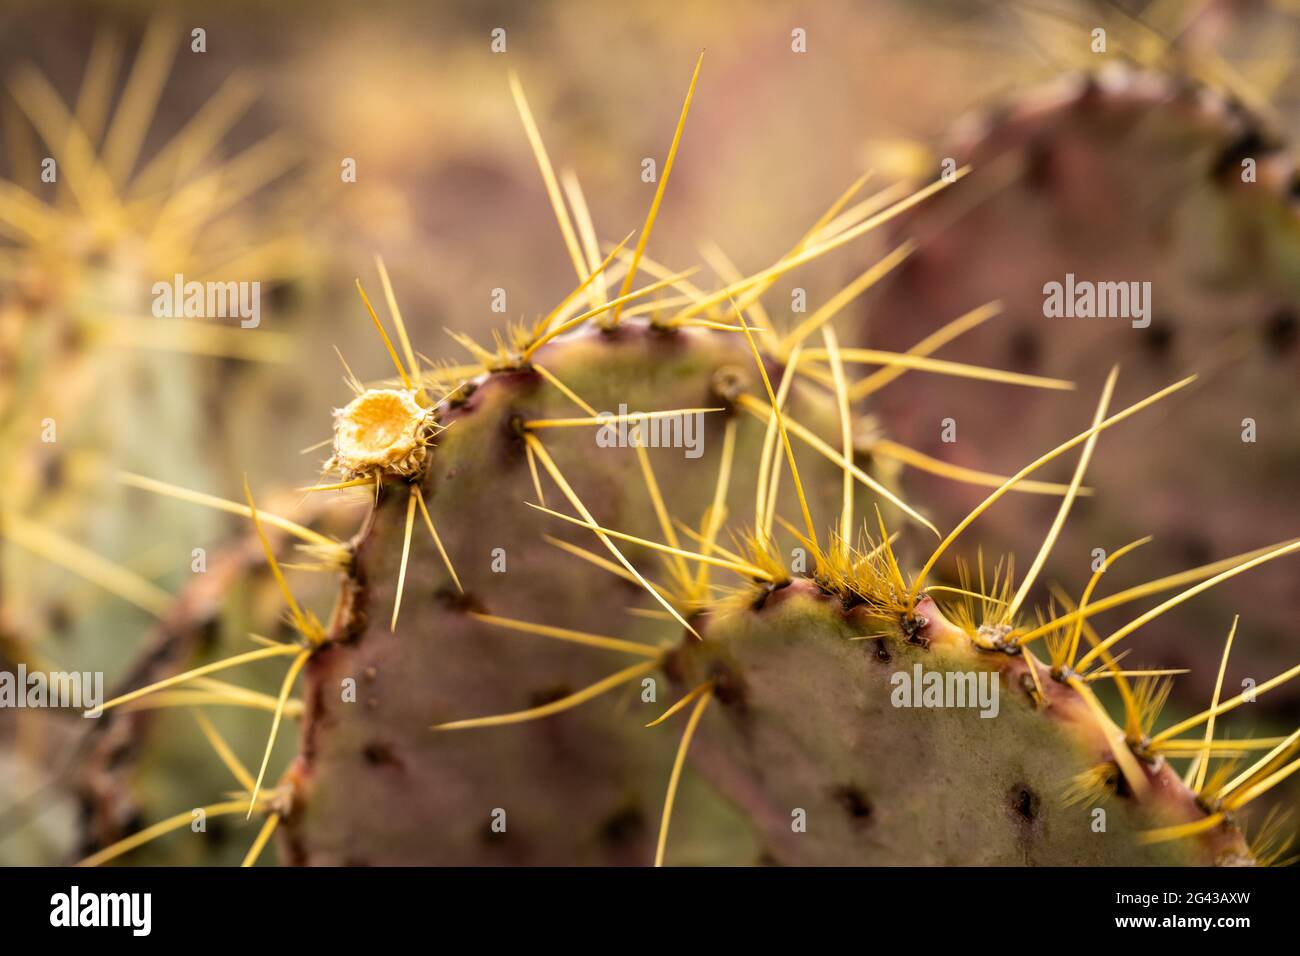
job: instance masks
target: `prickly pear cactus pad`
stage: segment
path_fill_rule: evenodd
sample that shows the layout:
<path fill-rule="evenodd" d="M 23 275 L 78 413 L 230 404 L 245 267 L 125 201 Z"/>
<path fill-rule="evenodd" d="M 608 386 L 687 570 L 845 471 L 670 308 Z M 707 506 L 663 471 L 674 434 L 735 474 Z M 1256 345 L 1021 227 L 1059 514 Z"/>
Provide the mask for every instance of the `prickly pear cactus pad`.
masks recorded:
<path fill-rule="evenodd" d="M 1079 554 L 1152 534 L 1142 557 L 1160 564 L 1202 563 L 1214 555 L 1244 551 L 1276 529 L 1275 515 L 1290 510 L 1295 484 L 1288 479 L 1300 454 L 1300 405 L 1294 398 L 1300 363 L 1295 331 L 1300 305 L 1300 220 L 1295 203 L 1295 157 L 1268 112 L 1243 104 L 1231 91 L 1182 75 L 1110 65 L 1023 90 L 958 125 L 942 148 L 957 162 L 997 172 L 1003 187 L 986 193 L 980 177 L 969 177 L 891 225 L 898 241 L 933 235 L 884 286 L 878 314 L 908 316 L 924 331 L 945 326 L 954 305 L 996 295 L 1005 311 L 1001 322 L 963 338 L 963 356 L 1039 374 L 1087 381 L 1119 362 L 1128 381 L 1152 390 L 1172 377 L 1198 370 L 1202 378 L 1178 400 L 1177 441 L 1162 440 L 1170 422 L 1158 417 L 1115 434 L 1110 454 L 1091 473 L 1099 488 L 1125 488 L 1103 508 L 1088 509 L 1068 530 L 1061 546 Z M 959 395 L 896 391 L 881 395 L 880 414 L 894 426 L 878 450 L 888 456 L 895 442 L 977 468 L 1019 452 L 1027 439 L 1047 443 L 1059 427 L 1053 410 L 1023 407 L 1004 392 L 989 395 L 978 416 L 963 413 Z M 1208 596 L 1201 605 L 1176 612 L 1147 633 L 1147 647 L 1169 666 L 1188 667 L 1197 659 L 1184 637 L 1204 611 L 1228 618 L 1247 600 L 1254 605 L 1255 638 L 1237 661 L 1262 671 L 1285 667 L 1294 657 L 1295 574 L 1284 562 Z M 1141 314 L 1127 318 L 1045 316 L 1044 289 L 1072 282 L 1082 288 L 1096 281 L 1137 282 L 1151 291 Z M 973 504 L 970 491 L 916 475 L 909 486 L 947 520 Z M 1007 510 L 991 513 L 987 527 L 996 540 L 1031 548 L 1039 525 Z M 882 348 L 906 346 L 917 332 L 876 321 L 872 334 Z M 1197 667 L 1180 688 L 1200 699 L 1214 688 L 1214 667 Z M 1240 467 L 1190 470 L 1181 450 L 1190 446 Z M 1125 563 L 1111 581 L 1138 580 L 1139 567 Z M 957 440 L 946 438 L 940 422 L 953 419 Z M 1018 426 L 1013 432 L 1002 425 L 1013 414 Z"/>
<path fill-rule="evenodd" d="M 1106 734 L 1085 699 L 1074 694 L 1032 656 L 983 653 L 927 599 L 915 611 L 925 621 L 908 640 L 901 633 L 864 638 L 863 617 L 807 582 L 793 582 L 762 604 L 705 626 L 705 640 L 682 645 L 667 666 L 682 693 L 705 682 L 716 700 L 700 727 L 692 750 L 700 763 L 760 826 L 772 861 L 798 865 L 963 865 L 1232 864 L 1250 861 L 1246 843 L 1236 829 L 1216 828 L 1197 838 L 1144 846 L 1141 831 L 1204 818 L 1168 762 L 1140 765 L 1141 799 L 1128 790 L 1114 767 Z M 1061 782 L 1088 775 L 1093 765 L 1107 769 L 1089 807 L 1063 800 Z"/>
<path fill-rule="evenodd" d="M 439 417 L 437 438 L 419 475 L 384 482 L 377 507 L 353 544 L 355 555 L 330 646 L 307 665 L 303 752 L 291 771 L 295 813 L 284 837 L 292 860 L 312 863 L 643 862 L 651 851 L 660 784 L 672 756 L 663 739 L 637 733 L 626 696 L 613 695 L 552 719 L 477 733 L 430 733 L 429 723 L 554 703 L 601 679 L 608 662 L 623 657 L 644 676 L 655 672 L 654 627 L 642 626 L 622 654 L 604 655 L 574 644 L 521 635 L 517 628 L 530 621 L 579 632 L 625 630 L 629 607 L 645 604 L 646 592 L 624 566 L 619 577 L 589 562 L 617 560 L 588 551 L 587 531 L 520 503 L 536 500 L 531 471 L 559 461 L 587 463 L 571 472 L 571 490 L 605 522 L 638 536 L 663 535 L 634 450 L 599 447 L 599 426 L 543 428 L 585 412 L 534 368 L 496 372 L 472 383 Z M 593 330 L 539 349 L 535 365 L 598 408 L 720 407 L 729 403 L 714 385 L 751 377 L 744 341 L 705 330 L 663 331 L 629 319 L 610 334 Z M 662 448 L 645 455 L 675 515 L 705 515 L 712 502 L 717 456 L 690 458 L 690 448 Z M 765 429 L 726 410 L 688 418 L 699 450 L 730 443 L 735 457 L 759 454 Z M 809 421 L 834 422 L 834 408 L 803 388 L 790 401 Z M 825 460 L 815 471 L 829 502 L 840 493 L 839 469 Z M 638 567 L 659 563 L 647 548 L 625 543 L 619 549 Z M 672 560 L 673 582 L 692 587 L 697 567 Z M 494 835 L 488 813 L 498 806 L 507 814 L 508 829 Z M 553 509 L 568 503 L 558 489 L 541 499 Z M 413 508 L 419 536 L 404 552 Z M 426 507 L 439 538 L 430 537 L 423 522 Z M 476 805 L 482 793 L 494 793 L 494 808 Z M 412 788 L 427 795 L 413 806 L 407 798 Z M 536 787 L 546 777 L 557 780 L 555 790 Z M 583 818 L 563 823 L 578 805 Z M 667 526 L 679 544 L 690 537 Z"/>
<path fill-rule="evenodd" d="M 0 341 L 1 451 L 0 774 L 17 767 L 14 806 L 0 805 L 0 849 L 81 866 L 488 867 L 1259 867 L 1292 863 L 1290 807 L 1300 779 L 1296 641 L 1279 639 L 1300 554 L 1289 438 L 1244 461 L 1221 427 L 1253 402 L 1284 429 L 1300 408 L 1285 353 L 1243 356 L 1238 318 L 1296 307 L 1295 171 L 1265 97 L 1213 50 L 1214 25 L 1157 6 L 1138 16 L 1117 7 L 1084 24 L 1014 5 L 1007 17 L 1028 35 L 1117 55 L 1074 80 L 1080 58 L 1039 51 L 1053 82 L 1016 60 L 1008 106 L 934 149 L 906 142 L 889 169 L 800 184 L 800 216 L 786 218 L 776 187 L 752 200 L 757 237 L 734 261 L 689 215 L 712 187 L 682 156 L 719 149 L 707 97 L 761 102 L 765 86 L 737 66 L 750 39 L 683 59 L 669 119 L 641 117 L 646 152 L 630 215 L 605 193 L 592 156 L 552 158 L 559 131 L 601 126 L 603 113 L 534 78 L 545 31 L 491 30 L 500 109 L 507 114 L 553 245 L 510 280 L 480 289 L 476 248 L 414 241 L 424 216 L 455 224 L 456 209 L 359 187 L 393 169 L 409 131 L 369 151 L 308 159 L 354 195 L 299 228 L 269 190 L 292 166 L 275 139 L 226 160 L 210 156 L 252 98 L 252 88 L 226 87 L 171 141 L 146 136 L 179 29 L 172 20 L 151 27 L 111 120 L 116 44 L 100 40 L 71 108 L 30 71 L 13 88 L 23 121 L 57 153 L 67 192 L 0 183 L 0 269 L 22 281 L 0 288 Z M 161 347 L 149 322 L 103 323 L 147 309 L 153 273 L 284 277 L 296 243 L 319 248 L 332 276 L 310 301 L 322 310 L 291 356 L 286 331 L 177 324 Z M 1121 330 L 1094 324 L 1079 335 L 1044 303 L 1057 276 L 1155 284 L 1159 303 L 1188 317 L 1176 348 L 1134 363 L 1112 336 L 1173 321 L 1132 301 Z M 106 693 L 49 715 L 9 717 L 13 668 L 109 675 Z M 460 168 L 467 209 L 515 188 L 488 165 L 438 154 L 436 169 Z M 9 455 L 46 407 L 68 445 Z M 420 111 L 402 103 L 386 113 L 363 74 L 343 116 L 378 110 L 395 125 Z M 1190 508 L 1195 491 L 1259 480 L 1259 499 Z M 159 359 L 160 378 L 141 387 L 134 355 L 178 350 L 214 377 Z M 211 392 L 233 360 L 256 360 L 225 403 Z M 531 227 L 521 206 L 518 228 L 498 249 L 504 271 Z M 133 346 L 130 364 L 104 357 L 97 334 Z M 808 31 L 781 23 L 781 45 L 807 55 Z M 1004 348 L 1027 329 L 1052 339 L 1050 350 Z M 337 239 L 366 204 L 378 224 Z M 1204 546 L 1160 545 L 1173 523 Z M 1266 383 L 1226 382 L 1239 359 Z M 481 115 L 447 151 L 495 127 Z M 457 293 L 431 307 L 429 288 Z"/>

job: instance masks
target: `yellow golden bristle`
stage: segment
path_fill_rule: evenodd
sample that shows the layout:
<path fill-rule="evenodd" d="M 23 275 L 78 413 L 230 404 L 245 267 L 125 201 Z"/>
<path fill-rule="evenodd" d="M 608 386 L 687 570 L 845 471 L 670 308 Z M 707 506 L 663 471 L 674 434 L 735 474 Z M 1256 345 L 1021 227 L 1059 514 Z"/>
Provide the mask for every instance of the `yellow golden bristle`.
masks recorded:
<path fill-rule="evenodd" d="M 1073 777 L 1062 796 L 1064 806 L 1068 807 L 1081 804 L 1092 807 L 1101 803 L 1114 794 L 1120 775 L 1118 767 L 1113 763 L 1108 762 L 1093 766 Z"/>
<path fill-rule="evenodd" d="M 1142 677 L 1134 682 L 1135 705 L 1126 709 L 1125 731 L 1127 739 L 1134 743 L 1144 740 L 1148 737 L 1159 715 L 1167 701 L 1173 685 L 1172 679 L 1167 677 Z"/>
<path fill-rule="evenodd" d="M 195 818 L 195 810 L 187 809 L 182 812 L 144 829 L 85 858 L 78 863 L 78 867 L 95 867 L 110 861 L 171 832 L 191 825 Z M 246 810 L 246 802 L 242 799 L 219 802 L 199 808 L 206 817 L 229 816 Z"/>
<path fill-rule="evenodd" d="M 1068 491 L 1063 497 L 1056 516 L 1041 545 L 1039 551 L 1005 610 L 1001 624 L 1011 624 L 1043 565 L 1046 561 L 1069 513 L 1079 489 L 1099 436 L 1095 431 L 1085 442 Z M 1107 378 L 1095 411 L 1092 427 L 1097 428 L 1105 417 L 1119 372 L 1117 366 L 1112 368 Z"/>
<path fill-rule="evenodd" d="M 1038 469 L 1094 435 L 1123 421 L 1147 407 L 1192 384 L 1197 378 L 1192 375 L 1154 393 L 1071 438 L 1024 467 L 971 511 L 940 543 L 929 557 L 916 577 L 913 587 L 919 589 L 944 553 L 973 522 L 1016 484 Z"/>
<path fill-rule="evenodd" d="M 703 62 L 704 56 L 703 50 L 698 57 L 658 184 L 620 291 L 620 300 L 628 294 L 656 221 L 680 144 Z M 619 322 L 622 302 L 615 300 L 617 305 L 611 317 L 611 326 Z"/>
<path fill-rule="evenodd" d="M 1014 589 L 1014 555 L 1007 555 L 999 558 L 993 568 L 991 577 L 986 575 L 983 551 L 980 547 L 977 551 L 974 573 L 965 559 L 958 558 L 956 563 L 960 592 L 956 601 L 944 602 L 942 607 L 951 622 L 972 636 L 989 624 L 1003 620 Z"/>
<path fill-rule="evenodd" d="M 540 719 L 568 710 L 608 691 L 652 672 L 660 665 L 653 660 L 631 666 L 574 693 L 546 704 L 523 711 L 469 719 L 434 725 L 431 729 L 445 731 L 507 725 Z"/>
<path fill-rule="evenodd" d="M 1250 852 L 1257 866 L 1267 867 L 1292 865 L 1298 858 L 1285 856 L 1294 844 L 1296 836 L 1292 829 L 1293 811 L 1275 807 L 1270 809 L 1255 835 L 1250 842 Z"/>
<path fill-rule="evenodd" d="M 675 799 L 685 759 L 697 727 L 713 694 L 712 682 L 707 682 L 687 696 L 694 696 L 699 691 L 698 699 L 689 717 L 678 748 L 670 775 L 661 822 L 654 865 L 659 868 L 664 865 L 667 838 Z"/>

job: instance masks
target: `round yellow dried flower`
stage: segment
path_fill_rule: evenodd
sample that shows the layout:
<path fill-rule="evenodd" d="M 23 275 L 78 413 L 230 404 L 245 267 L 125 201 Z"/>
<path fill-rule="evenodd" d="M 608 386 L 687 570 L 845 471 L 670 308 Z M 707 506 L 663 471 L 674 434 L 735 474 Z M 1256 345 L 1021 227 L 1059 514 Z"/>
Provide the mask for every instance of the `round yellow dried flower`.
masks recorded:
<path fill-rule="evenodd" d="M 426 455 L 427 440 L 434 429 L 433 412 L 419 404 L 414 391 L 401 389 L 367 389 L 344 408 L 335 410 L 334 453 L 328 467 L 344 474 L 348 479 L 384 474 L 410 476 L 419 470 Z"/>

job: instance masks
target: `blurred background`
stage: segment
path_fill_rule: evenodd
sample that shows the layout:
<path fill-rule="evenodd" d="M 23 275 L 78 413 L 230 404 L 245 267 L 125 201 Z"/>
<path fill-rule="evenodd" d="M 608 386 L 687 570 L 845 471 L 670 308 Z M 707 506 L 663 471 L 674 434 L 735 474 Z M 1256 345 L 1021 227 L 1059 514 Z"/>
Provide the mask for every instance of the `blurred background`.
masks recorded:
<path fill-rule="evenodd" d="M 346 538 L 359 514 L 308 503 L 292 490 L 317 478 L 333 409 L 348 399 L 336 347 L 363 381 L 389 374 L 352 282 L 379 292 L 375 256 L 383 257 L 417 349 L 431 359 L 466 360 L 446 329 L 485 339 L 506 320 L 545 313 L 573 287 L 570 265 L 510 95 L 506 71 L 518 72 L 554 163 L 579 178 L 602 242 L 639 228 L 656 185 L 643 179 L 643 160 L 662 162 L 697 55 L 706 50 L 698 90 L 649 254 L 674 270 L 700 264 L 705 288 L 774 263 L 857 176 L 872 170 L 871 190 L 933 180 L 949 158 L 975 172 L 904 219 L 779 281 L 764 302 L 780 324 L 796 287 L 820 304 L 903 238 L 918 242 L 915 256 L 838 320 L 842 341 L 902 351 L 962 313 L 1000 299 L 1005 313 L 940 352 L 944 358 L 1077 380 L 1077 393 L 1034 392 L 915 373 L 872 399 L 882 435 L 941 460 L 1007 474 L 1086 425 L 1106 370 L 1122 363 L 1118 402 L 1127 402 L 1195 370 L 1203 381 L 1166 406 L 1103 437 L 1081 502 L 1047 569 L 1073 595 L 1086 583 L 1094 551 L 1155 535 L 1106 580 L 1111 590 L 1300 535 L 1299 230 L 1290 143 L 1300 116 L 1295 2 L 1165 2 L 443 3 L 76 3 L 7 1 L 0 13 L 3 139 L 0 191 L 0 661 L 37 667 L 103 670 L 111 688 L 157 664 L 241 644 L 244 631 L 274 632 L 281 605 L 242 520 L 123 487 L 122 470 L 240 500 L 243 476 L 265 506 Z M 71 859 L 125 803 L 143 824 L 175 811 L 223 778 L 192 722 L 131 720 L 92 733 L 71 713 L 0 710 L 0 863 L 52 863 Z M 1225 688 L 1267 679 L 1300 657 L 1300 571 L 1285 559 L 1236 579 L 1143 629 L 1132 662 L 1193 669 L 1176 684 L 1166 719 L 1205 707 L 1232 615 L 1242 614 Z M 1154 282 L 1152 326 L 1044 320 L 1042 283 L 1065 275 Z M 152 284 L 174 275 L 262 283 L 260 326 L 151 317 Z M 1028 563 L 1056 508 L 1053 499 L 1018 495 L 986 516 L 972 545 Z M 908 470 L 903 484 L 942 528 L 955 524 L 986 492 Z M 1289 732 L 1300 718 L 1300 691 L 1291 685 L 1237 715 L 1241 732 Z M 131 859 L 142 862 L 237 862 L 246 840 L 223 850 L 217 820 L 213 851 L 159 846 Z M 264 713 L 219 715 L 228 736 L 264 734 Z M 294 588 L 327 606 L 334 582 L 298 574 Z M 1241 182 L 1241 159 L 1258 160 L 1258 181 Z M 491 311 L 493 289 L 507 290 L 508 314 Z M 1256 421 L 1257 442 L 1241 441 L 1244 418 Z M 944 419 L 957 421 L 957 441 L 941 441 Z M 42 179 L 44 158 L 57 158 L 57 179 Z M 197 548 L 210 572 L 196 582 Z"/>

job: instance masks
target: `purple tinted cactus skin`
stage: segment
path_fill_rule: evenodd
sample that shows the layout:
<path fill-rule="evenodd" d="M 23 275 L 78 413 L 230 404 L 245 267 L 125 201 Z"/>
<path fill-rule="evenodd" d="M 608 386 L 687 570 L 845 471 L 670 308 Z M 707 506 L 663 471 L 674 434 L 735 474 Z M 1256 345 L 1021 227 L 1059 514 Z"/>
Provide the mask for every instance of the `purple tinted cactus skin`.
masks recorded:
<path fill-rule="evenodd" d="M 951 347 L 964 360 L 1068 378 L 1087 390 L 1118 362 L 1129 385 L 1140 391 L 1194 370 L 1203 380 L 1177 400 L 1176 426 L 1157 416 L 1111 436 L 1089 472 L 1098 496 L 1079 505 L 1059 549 L 1082 571 L 1095 547 L 1110 551 L 1149 532 L 1155 536 L 1136 563 L 1117 567 L 1109 580 L 1118 588 L 1143 580 L 1149 567 L 1182 567 L 1245 551 L 1294 525 L 1293 473 L 1300 458 L 1300 404 L 1294 400 L 1300 353 L 1295 347 L 1300 311 L 1300 230 L 1294 155 L 1268 125 L 1226 96 L 1178 77 L 1113 69 L 1097 77 L 1063 80 L 962 125 L 941 150 L 976 171 L 893 225 L 894 238 L 924 237 L 916 253 L 886 284 L 873 309 L 870 333 L 880 348 L 904 347 L 985 296 L 1001 298 L 1007 315 Z M 898 441 L 967 467 L 987 468 L 1051 441 L 1060 426 L 1053 408 L 1023 405 L 1009 392 L 980 393 L 979 415 L 968 413 L 967 386 L 954 382 L 942 390 L 888 389 L 876 396 L 878 410 Z M 1208 593 L 1197 609 L 1173 614 L 1143 637 L 1153 659 L 1194 670 L 1175 690 L 1200 702 L 1212 690 L 1218 641 L 1188 641 L 1207 617 L 1224 621 L 1249 607 L 1254 637 L 1240 652 L 1253 673 L 1271 673 L 1291 663 L 1297 603 L 1291 568 L 1265 567 L 1247 583 Z M 1045 318 L 1044 284 L 1063 280 L 1068 272 L 1082 280 L 1151 282 L 1151 326 L 1134 329 L 1128 319 Z M 1019 507 L 990 511 L 985 539 L 1018 551 L 1032 547 L 1053 506 L 1050 501 L 1025 499 Z M 945 520 L 966 513 L 979 493 L 909 472 L 907 488 Z M 1260 704 L 1287 725 L 1295 697 Z M 957 442 L 942 442 L 940 421 L 956 418 Z M 1257 182 L 1243 182 L 1242 159 L 1255 159 Z M 1257 442 L 1242 442 L 1245 418 L 1257 424 Z"/>
<path fill-rule="evenodd" d="M 1249 851 L 1238 829 L 1223 825 L 1197 838 L 1146 846 L 1136 841 L 1136 831 L 1201 819 L 1205 814 L 1166 762 L 1143 766 L 1151 788 L 1142 799 L 1121 792 L 1097 803 L 1069 806 L 1060 798 L 1071 778 L 1087 767 L 1109 759 L 1109 747 L 1078 695 L 1040 674 L 1049 705 L 1036 704 L 1026 657 L 981 651 L 926 598 L 916 610 L 927 622 L 910 641 L 896 628 L 873 640 L 852 641 L 874 627 L 808 581 L 797 581 L 773 594 L 761 607 L 702 623 L 704 642 L 684 641 L 668 666 L 679 693 L 710 679 L 719 689 L 691 750 L 699 766 L 754 821 L 769 861 L 789 865 L 1219 865 L 1249 862 Z M 984 719 L 977 707 L 900 708 L 893 705 L 895 673 L 913 674 L 918 665 L 926 671 L 987 672 L 999 681 L 998 714 Z M 1104 833 L 1096 830 L 1098 808 L 1104 810 Z M 794 827 L 796 811 L 803 811 L 803 830 Z"/>
<path fill-rule="evenodd" d="M 551 864 L 646 864 L 650 859 L 673 740 L 641 728 L 666 702 L 659 673 L 657 704 L 642 703 L 639 683 L 544 720 L 506 727 L 437 733 L 429 725 L 458 718 L 526 709 L 590 684 L 636 659 L 503 630 L 470 617 L 475 612 L 640 640 L 663 639 L 665 625 L 628 618 L 626 608 L 647 603 L 644 591 L 546 543 L 545 534 L 593 547 L 589 534 L 525 506 L 536 498 L 517 424 L 522 420 L 582 413 L 537 373 L 524 369 L 486 375 L 468 397 L 441 416 L 446 429 L 430 450 L 422 488 L 465 591 L 459 594 L 427 538 L 414 543 L 396 633 L 387 628 L 398 576 L 406 505 L 405 485 L 388 482 L 373 516 L 355 539 L 355 561 L 326 647 L 309 663 L 300 756 L 291 771 L 295 808 L 282 830 L 283 859 L 294 863 Z M 537 361 L 598 410 L 718 407 L 717 381 L 736 375 L 753 387 L 756 376 L 743 336 L 728 333 L 662 332 L 629 320 L 612 333 L 596 332 L 557 341 L 539 351 Z M 633 450 L 597 446 L 595 428 L 548 431 L 544 444 L 598 520 L 624 531 L 661 539 Z M 704 415 L 704 455 L 691 459 L 680 449 L 654 449 L 650 455 L 672 513 L 697 525 L 713 494 L 724 422 L 730 412 Z M 749 863 L 755 850 L 733 811 L 698 786 L 686 812 L 709 823 L 702 860 Z M 802 384 L 791 395 L 791 412 L 834 435 L 834 403 Z M 808 462 L 808 481 L 825 509 L 839 501 L 843 473 L 828 461 Z M 764 426 L 743 415 L 737 419 L 737 459 L 757 458 Z M 753 478 L 737 471 L 730 500 L 740 514 L 754 495 Z M 648 571 L 656 557 L 629 543 L 624 553 Z M 338 689 L 348 676 L 356 680 L 358 700 L 345 704 Z M 506 833 L 494 833 L 489 825 L 494 808 L 506 810 Z M 546 483 L 547 505 L 563 508 L 559 490 Z M 496 548 L 504 549 L 505 573 L 492 571 Z"/>
<path fill-rule="evenodd" d="M 670 703 L 707 681 L 718 703 L 702 725 L 695 762 L 728 803 L 698 788 L 678 810 L 714 842 L 685 850 L 709 862 L 776 862 L 798 864 L 1230 864 L 1252 860 L 1241 834 L 1230 821 L 1183 840 L 1144 844 L 1138 833 L 1206 820 L 1193 794 L 1160 758 L 1141 766 L 1143 793 L 1130 796 L 1122 783 L 1082 806 L 1063 806 L 1070 783 L 1111 761 L 1111 744 L 1082 697 L 1034 664 L 1047 704 L 1036 703 L 1027 657 L 981 649 L 923 593 L 896 620 L 867 615 L 858 604 L 803 577 L 710 607 L 693 618 L 702 639 L 662 626 L 619 626 L 623 608 L 645 594 L 555 552 L 542 535 L 573 533 L 521 504 L 533 494 L 519 423 L 572 412 L 567 399 L 528 368 L 486 375 L 467 399 L 445 413 L 421 483 L 465 589 L 461 594 L 427 543 L 408 567 L 401 618 L 389 633 L 406 508 L 403 484 L 390 482 L 354 544 L 355 558 L 326 642 L 308 665 L 300 754 L 286 777 L 294 796 L 279 837 L 283 860 L 298 864 L 648 864 L 673 738 L 641 729 Z M 593 405 L 708 407 L 719 370 L 745 374 L 736 338 L 625 327 L 557 342 L 539 354 L 538 362 Z M 662 691 L 651 707 L 637 697 L 637 683 L 541 721 L 452 732 L 431 729 L 461 718 L 523 711 L 593 684 L 624 665 L 600 651 L 502 631 L 473 616 L 482 613 L 644 641 L 664 652 L 645 666 Z M 595 449 L 592 433 L 569 429 L 546 444 L 604 526 L 656 537 L 631 453 Z M 997 674 L 1002 708 L 994 720 L 968 709 L 910 710 L 891 706 L 891 676 L 918 664 L 932 670 Z M 699 512 L 709 495 L 709 477 L 691 478 L 692 461 L 660 459 L 660 481 L 676 511 Z M 822 514 L 838 508 L 842 473 L 808 460 L 803 479 Z M 791 413 L 817 422 L 816 393 L 796 389 Z M 762 431 L 755 426 L 738 440 L 741 455 L 756 455 Z M 753 484 L 740 479 L 729 491 L 737 503 L 752 499 Z M 496 547 L 505 548 L 506 573 L 491 570 Z M 790 828 L 795 810 L 805 811 L 806 832 Z M 628 555 L 647 568 L 653 557 L 629 547 Z M 351 678 L 358 688 L 355 701 L 339 692 Z"/>

